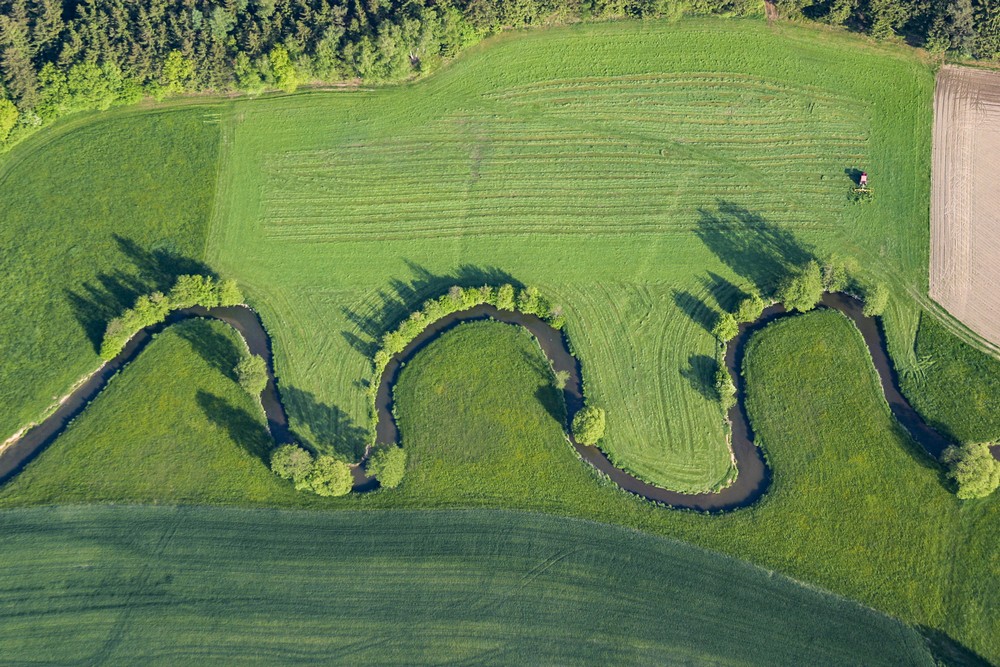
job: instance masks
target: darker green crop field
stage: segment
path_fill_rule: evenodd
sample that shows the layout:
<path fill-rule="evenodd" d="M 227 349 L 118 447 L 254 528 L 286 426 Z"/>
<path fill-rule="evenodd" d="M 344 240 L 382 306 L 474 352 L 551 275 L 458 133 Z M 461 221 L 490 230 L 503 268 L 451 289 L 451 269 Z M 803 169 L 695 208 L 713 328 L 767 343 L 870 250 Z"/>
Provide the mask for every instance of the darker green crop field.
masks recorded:
<path fill-rule="evenodd" d="M 317 664 L 512 664 L 931 665 L 922 637 L 896 620 L 751 566 L 677 542 L 604 525 L 529 514 L 490 511 L 328 513 L 149 508 L 58 508 L 4 512 L 0 517 L 0 640 L 5 664 Z"/>

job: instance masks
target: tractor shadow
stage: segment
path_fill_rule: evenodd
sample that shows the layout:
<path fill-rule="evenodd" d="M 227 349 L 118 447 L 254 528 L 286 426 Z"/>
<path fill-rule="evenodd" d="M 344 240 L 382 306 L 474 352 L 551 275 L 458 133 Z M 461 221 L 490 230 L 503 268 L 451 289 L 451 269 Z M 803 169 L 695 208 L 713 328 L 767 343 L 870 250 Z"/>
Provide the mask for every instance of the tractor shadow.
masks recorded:
<path fill-rule="evenodd" d="M 129 270 L 121 269 L 99 273 L 93 280 L 85 282 L 75 289 L 66 289 L 65 294 L 75 318 L 96 351 L 98 351 L 108 322 L 133 305 L 139 296 L 155 291 L 168 291 L 179 275 L 190 274 L 215 275 L 203 262 L 163 249 L 147 250 L 131 239 L 115 234 L 113 238 L 118 250 L 131 266 Z"/>
<path fill-rule="evenodd" d="M 761 294 L 767 296 L 774 293 L 781 279 L 797 268 L 816 258 L 812 249 L 797 239 L 794 235 L 741 206 L 728 202 L 719 202 L 715 210 L 701 209 L 695 232 L 706 246 L 711 251 L 736 274 L 751 284 Z"/>
<path fill-rule="evenodd" d="M 855 168 L 846 168 L 844 172 L 852 182 L 855 187 L 859 187 L 861 183 L 862 170 Z"/>

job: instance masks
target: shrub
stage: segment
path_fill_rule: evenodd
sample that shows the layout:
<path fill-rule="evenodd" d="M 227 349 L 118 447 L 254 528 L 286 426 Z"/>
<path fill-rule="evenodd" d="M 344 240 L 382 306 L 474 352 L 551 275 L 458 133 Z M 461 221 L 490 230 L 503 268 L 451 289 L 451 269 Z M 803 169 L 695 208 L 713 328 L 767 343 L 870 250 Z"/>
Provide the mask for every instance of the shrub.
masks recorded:
<path fill-rule="evenodd" d="M 407 457 L 406 451 L 400 447 L 393 445 L 388 445 L 379 448 L 372 454 L 366 465 L 366 470 L 369 475 L 375 477 L 384 488 L 396 488 L 401 482 L 404 476 Z"/>
<path fill-rule="evenodd" d="M 864 291 L 864 300 L 863 311 L 864 315 L 871 317 L 878 316 L 883 314 L 888 304 L 889 296 L 889 291 L 883 283 L 879 282 L 870 282 Z"/>
<path fill-rule="evenodd" d="M 584 406 L 574 417 L 572 423 L 572 431 L 577 442 L 586 445 L 594 445 L 605 435 L 606 419 L 606 412 L 601 408 L 590 406 Z"/>
<path fill-rule="evenodd" d="M 515 291 L 513 286 L 509 284 L 504 284 L 498 288 L 496 296 L 495 307 L 500 310 L 513 311 L 515 307 Z"/>
<path fill-rule="evenodd" d="M 713 329 L 713 333 L 719 341 L 724 343 L 736 337 L 738 333 L 739 327 L 735 317 L 731 314 L 727 312 L 723 312 L 719 316 Z"/>
<path fill-rule="evenodd" d="M 270 460 L 270 467 L 273 473 L 284 479 L 299 483 L 308 476 L 313 466 L 313 457 L 308 451 L 295 444 L 286 444 L 277 448 L 272 452 Z"/>
<path fill-rule="evenodd" d="M 957 446 L 952 446 L 945 450 L 942 459 L 949 468 L 947 475 L 957 483 L 957 496 L 961 499 L 970 499 L 988 496 L 1000 486 L 1000 463 L 993 456 L 987 444 L 981 443 L 970 443 Z"/>
<path fill-rule="evenodd" d="M 730 374 L 724 364 L 720 364 L 716 372 L 715 384 L 717 393 L 724 412 L 728 412 L 736 403 L 736 387 Z"/>
<path fill-rule="evenodd" d="M 738 323 L 750 322 L 754 322 L 761 316 L 766 305 L 759 294 L 753 293 L 742 300 L 738 306 L 735 314 L 735 318 Z"/>
<path fill-rule="evenodd" d="M 220 305 L 234 305 L 242 302 L 243 297 L 233 280 L 218 281 L 209 276 L 193 275 L 183 275 L 178 277 L 173 287 L 167 295 L 157 292 L 139 297 L 133 308 L 127 310 L 109 323 L 102 341 L 100 355 L 104 360 L 109 360 L 118 354 L 130 338 L 143 328 L 157 324 L 165 320 L 170 311 L 195 306 L 213 307 Z"/>
<path fill-rule="evenodd" d="M 823 283 L 818 264 L 815 261 L 811 261 L 798 271 L 785 279 L 778 290 L 778 297 L 789 310 L 808 311 L 814 308 L 822 296 L 823 290 Z"/>
<path fill-rule="evenodd" d="M 570 373 L 565 370 L 561 370 L 554 373 L 554 384 L 557 389 L 561 391 L 565 389 L 567 383 L 570 377 Z"/>
<path fill-rule="evenodd" d="M 265 361 L 261 356 L 249 354 L 243 357 L 234 369 L 239 383 L 251 396 L 259 397 L 267 385 L 268 379 L 267 366 Z"/>
<path fill-rule="evenodd" d="M 297 484 L 296 488 L 300 490 L 310 490 L 320 496 L 344 496 L 353 489 L 353 476 L 350 467 L 345 463 L 331 456 L 322 455 L 316 458 L 308 475 Z"/>
<path fill-rule="evenodd" d="M 822 283 L 825 290 L 829 292 L 842 292 L 846 290 L 850 284 L 851 280 L 850 273 L 845 265 L 838 260 L 831 258 L 824 265 L 822 269 Z"/>

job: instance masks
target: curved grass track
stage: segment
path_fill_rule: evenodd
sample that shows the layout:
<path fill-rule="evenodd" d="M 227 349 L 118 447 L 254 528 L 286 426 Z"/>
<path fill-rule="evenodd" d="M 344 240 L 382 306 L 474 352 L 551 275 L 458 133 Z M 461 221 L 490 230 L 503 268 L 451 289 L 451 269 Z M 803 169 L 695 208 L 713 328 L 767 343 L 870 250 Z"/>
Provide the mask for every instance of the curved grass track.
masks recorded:
<path fill-rule="evenodd" d="M 324 513 L 199 509 L 97 507 L 26 510 L 0 513 L 0 637 L 6 663 L 274 664 L 330 662 L 357 664 L 496 664 L 931 665 L 922 637 L 904 625 L 851 602 L 800 585 L 751 566 L 683 544 L 604 525 L 537 515 L 491 511 Z"/>

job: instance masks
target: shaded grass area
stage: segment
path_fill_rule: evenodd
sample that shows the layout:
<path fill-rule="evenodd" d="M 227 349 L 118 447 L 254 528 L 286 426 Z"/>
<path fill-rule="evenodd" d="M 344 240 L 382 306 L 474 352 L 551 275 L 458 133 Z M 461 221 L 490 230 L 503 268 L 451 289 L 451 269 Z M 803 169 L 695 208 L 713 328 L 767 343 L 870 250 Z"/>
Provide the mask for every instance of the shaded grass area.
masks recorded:
<path fill-rule="evenodd" d="M 770 289 L 790 264 L 833 251 L 883 273 L 903 299 L 926 290 L 932 69 L 908 51 L 825 30 L 757 21 L 707 20 L 589 24 L 506 35 L 474 48 L 435 75 L 410 86 L 237 101 L 229 118 L 208 253 L 215 269 L 238 278 L 273 335 L 280 379 L 337 411 L 333 420 L 297 401 L 289 406 L 294 429 L 338 439 L 368 419 L 364 386 L 373 342 L 427 298 L 452 286 L 512 281 L 538 286 L 565 310 L 573 343 L 587 368 L 588 391 L 615 415 L 604 444 L 613 460 L 645 479 L 679 490 L 711 489 L 731 470 L 721 410 L 710 392 L 714 318 L 750 285 Z M 880 196 L 864 207 L 848 201 L 852 170 L 867 169 Z"/>
<path fill-rule="evenodd" d="M 272 443 L 261 408 L 230 376 L 244 344 L 229 327 L 217 321 L 192 320 L 168 328 L 131 364 L 124 369 L 52 446 L 0 490 L 0 506 L 15 502 L 48 503 L 58 502 L 231 503 L 294 500 L 294 492 L 268 472 L 266 460 Z"/>
<path fill-rule="evenodd" d="M 217 112 L 205 108 L 149 113 L 112 113 L 97 119 L 74 119 L 44 132 L 11 151 L 0 167 L 0 246 L 3 250 L 3 269 L 0 273 L 0 398 L 0 440 L 34 419 L 76 380 L 99 365 L 96 350 L 108 320 L 133 303 L 137 294 L 170 286 L 177 274 L 205 270 L 201 263 L 214 188 L 219 133 Z"/>
<path fill-rule="evenodd" d="M 115 383 L 135 377 L 131 392 L 109 389 L 73 427 L 109 435 L 75 445 L 67 433 L 0 494 L 0 507 L 70 501 L 179 502 L 337 509 L 497 508 L 534 510 L 628 526 L 651 533 L 676 537 L 741 558 L 858 600 L 935 633 L 939 643 L 1000 660 L 1000 593 L 993 584 L 1000 572 L 994 537 L 1000 521 L 998 498 L 960 503 L 942 483 L 941 473 L 893 423 L 862 340 L 848 320 L 830 311 L 779 321 L 753 338 L 747 360 L 751 415 L 774 471 L 774 486 L 759 506 L 727 515 L 710 517 L 659 508 L 622 492 L 580 461 L 564 438 L 557 407 L 542 399 L 552 375 L 534 341 L 515 326 L 492 323 L 464 324 L 430 344 L 405 367 L 396 394 L 396 409 L 409 460 L 407 476 L 397 490 L 335 499 L 294 492 L 244 449 L 262 446 L 256 439 L 232 442 L 232 431 L 211 424 L 197 398 L 200 389 L 241 407 L 240 394 L 232 380 L 187 348 L 160 360 L 140 357 Z M 166 429 L 193 428 L 182 466 L 158 465 L 156 457 L 135 457 L 134 452 L 157 446 L 154 438 L 126 423 L 156 389 L 149 379 L 181 373 L 189 377 L 158 403 L 160 413 L 185 416 Z M 107 461 L 82 475 L 73 462 L 83 458 Z M 80 452 L 67 461 L 64 443 Z"/>
<path fill-rule="evenodd" d="M 927 420 L 958 441 L 986 442 L 1000 440 L 1000 361 L 963 343 L 932 318 L 925 315 L 921 317 L 914 347 L 917 364 L 917 371 L 901 375 L 901 386 L 908 398 Z"/>
<path fill-rule="evenodd" d="M 495 664 L 931 665 L 922 637 L 899 622 L 850 602 L 806 587 L 741 562 L 679 543 L 610 526 L 540 515 L 496 511 L 296 513 L 226 509 L 106 508 L 13 510 L 0 514 L 0 639 L 7 662 L 187 664 L 226 663 Z"/>

